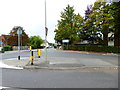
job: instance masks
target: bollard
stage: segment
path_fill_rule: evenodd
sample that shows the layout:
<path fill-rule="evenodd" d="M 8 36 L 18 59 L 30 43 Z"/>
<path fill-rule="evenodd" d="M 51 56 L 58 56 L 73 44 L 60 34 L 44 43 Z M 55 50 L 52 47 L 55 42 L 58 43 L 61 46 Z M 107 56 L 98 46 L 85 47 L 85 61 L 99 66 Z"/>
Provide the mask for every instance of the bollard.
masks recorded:
<path fill-rule="evenodd" d="M 33 53 L 33 51 L 31 51 L 31 57 L 30 55 L 31 65 L 33 65 L 34 58 Z"/>
<path fill-rule="evenodd" d="M 38 49 L 38 58 L 40 58 L 41 53 L 41 49 Z"/>
<path fill-rule="evenodd" d="M 30 53 L 32 49 L 32 46 L 30 46 L 29 50 L 30 48 Z"/>

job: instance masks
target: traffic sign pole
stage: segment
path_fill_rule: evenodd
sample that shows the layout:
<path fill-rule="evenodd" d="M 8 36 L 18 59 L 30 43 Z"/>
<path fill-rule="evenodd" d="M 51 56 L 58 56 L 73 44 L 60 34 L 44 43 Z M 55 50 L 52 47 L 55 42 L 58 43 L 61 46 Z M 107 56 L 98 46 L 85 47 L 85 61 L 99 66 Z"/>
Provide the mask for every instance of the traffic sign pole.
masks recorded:
<path fill-rule="evenodd" d="M 20 60 L 20 34 L 18 34 L 18 60 Z"/>
<path fill-rule="evenodd" d="M 20 29 L 19 27 L 17 31 L 18 37 L 18 60 L 20 60 L 20 36 L 22 33 L 21 27 Z"/>

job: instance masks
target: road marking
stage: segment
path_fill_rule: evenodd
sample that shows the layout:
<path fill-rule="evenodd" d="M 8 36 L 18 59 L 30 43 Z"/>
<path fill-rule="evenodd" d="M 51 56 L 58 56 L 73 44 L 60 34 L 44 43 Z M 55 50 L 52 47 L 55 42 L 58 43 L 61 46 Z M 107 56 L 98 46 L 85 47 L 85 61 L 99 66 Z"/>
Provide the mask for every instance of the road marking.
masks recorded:
<path fill-rule="evenodd" d="M 17 58 L 10 58 L 8 59 L 2 59 L 3 60 L 17 60 Z M 29 59 L 29 57 L 22 57 L 21 60 L 24 59 L 22 60 L 26 59 Z M 1 59 L 0 59 L 0 60 L 1 60 Z"/>
<path fill-rule="evenodd" d="M 0 68 L 4 68 L 17 69 L 24 69 L 20 67 L 18 67 L 10 66 L 6 64 L 4 64 L 4 63 L 0 61 Z"/>
<path fill-rule="evenodd" d="M 6 87 L 0 86 L 0 90 L 5 88 L 9 88 L 11 87 Z"/>

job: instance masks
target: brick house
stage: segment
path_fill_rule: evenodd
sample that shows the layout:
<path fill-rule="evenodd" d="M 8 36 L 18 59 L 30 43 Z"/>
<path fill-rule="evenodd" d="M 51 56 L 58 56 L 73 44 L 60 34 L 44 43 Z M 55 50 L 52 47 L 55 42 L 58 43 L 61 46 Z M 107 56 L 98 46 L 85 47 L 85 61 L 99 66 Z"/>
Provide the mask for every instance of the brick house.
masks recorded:
<path fill-rule="evenodd" d="M 11 35 L 6 35 L 2 34 L 0 37 L 0 42 L 1 42 L 3 46 L 8 45 L 8 39 L 10 36 Z"/>

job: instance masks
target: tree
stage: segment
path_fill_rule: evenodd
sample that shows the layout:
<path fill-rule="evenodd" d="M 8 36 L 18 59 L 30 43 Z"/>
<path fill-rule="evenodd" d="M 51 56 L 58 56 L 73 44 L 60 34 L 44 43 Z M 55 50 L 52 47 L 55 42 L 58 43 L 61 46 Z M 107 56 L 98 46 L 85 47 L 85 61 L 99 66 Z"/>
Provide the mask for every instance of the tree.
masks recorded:
<path fill-rule="evenodd" d="M 116 46 L 120 46 L 120 1 L 116 2 L 113 2 L 110 7 L 111 9 L 112 15 L 114 19 L 114 29 L 115 27 L 114 34 L 114 45 Z"/>
<path fill-rule="evenodd" d="M 43 41 L 40 36 L 31 36 L 30 39 L 30 46 L 32 46 L 34 48 L 40 48 L 40 47 L 43 42 Z"/>
<path fill-rule="evenodd" d="M 94 4 L 94 7 L 92 9 L 92 13 L 88 15 L 88 19 L 85 24 L 86 28 L 87 26 L 88 31 L 86 31 L 91 37 L 92 35 L 92 37 L 94 41 L 98 41 L 100 43 L 105 46 L 108 46 L 108 33 L 110 32 L 113 19 L 113 17 L 111 15 L 109 7 L 111 5 L 105 2 L 100 1 L 96 1 Z M 101 36 L 103 36 L 103 40 L 100 39 Z"/>
<path fill-rule="evenodd" d="M 55 40 L 60 41 L 58 42 L 62 42 L 63 39 L 69 39 L 71 44 L 78 39 L 79 26 L 82 25 L 80 23 L 80 19 L 82 22 L 83 18 L 78 14 L 77 16 L 74 12 L 74 8 L 69 5 L 63 10 L 65 11 L 61 12 L 61 17 L 60 15 L 61 19 L 62 20 L 58 20 L 58 27 L 59 28 L 55 29 L 55 34 L 56 32 L 55 36 Z"/>
<path fill-rule="evenodd" d="M 84 40 L 88 40 L 90 44 L 91 40 L 93 43 L 94 39 L 94 38 L 92 34 L 93 30 L 93 27 L 91 30 L 91 28 L 93 25 L 93 19 L 94 21 L 93 17 L 91 18 L 90 19 L 89 15 L 92 14 L 92 5 L 88 5 L 87 8 L 87 10 L 85 10 L 85 18 L 82 32 L 80 33 L 82 33 L 82 37 L 80 37 Z"/>
<path fill-rule="evenodd" d="M 14 28 L 10 31 L 9 35 L 10 34 L 8 41 L 8 45 L 14 46 L 18 46 L 18 36 L 17 32 L 18 28 L 21 28 L 22 30 L 22 34 L 20 35 L 21 45 L 22 46 L 27 45 L 29 42 L 29 38 L 27 34 L 26 34 L 24 29 L 22 29 L 24 28 L 20 26 L 17 26 L 13 27 Z"/>
<path fill-rule="evenodd" d="M 108 34 L 110 31 L 110 27 L 111 23 L 109 23 L 113 20 L 113 16 L 112 18 L 109 8 L 109 4 L 108 4 L 105 2 L 99 2 L 100 4 L 100 8 L 99 6 L 100 10 L 98 17 L 100 19 L 97 20 L 101 26 L 102 30 L 101 28 L 101 31 L 103 35 L 103 44 L 104 46 L 108 46 Z"/>
<path fill-rule="evenodd" d="M 82 37 L 83 25 L 84 20 L 83 17 L 79 14 L 76 15 L 75 13 L 73 25 L 74 27 L 73 26 L 74 34 L 74 39 L 75 37 L 74 42 L 78 42 L 82 40 Z"/>
<path fill-rule="evenodd" d="M 58 28 L 60 31 L 61 33 L 62 31 L 61 37 L 62 35 L 62 39 L 70 39 L 71 43 L 73 39 L 72 34 L 73 26 L 74 14 L 75 16 L 74 11 L 73 7 L 72 6 L 71 8 L 69 4 L 66 8 L 65 10 L 64 8 L 64 12 L 61 12 L 61 20 L 58 21 Z"/>

